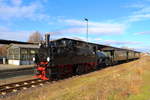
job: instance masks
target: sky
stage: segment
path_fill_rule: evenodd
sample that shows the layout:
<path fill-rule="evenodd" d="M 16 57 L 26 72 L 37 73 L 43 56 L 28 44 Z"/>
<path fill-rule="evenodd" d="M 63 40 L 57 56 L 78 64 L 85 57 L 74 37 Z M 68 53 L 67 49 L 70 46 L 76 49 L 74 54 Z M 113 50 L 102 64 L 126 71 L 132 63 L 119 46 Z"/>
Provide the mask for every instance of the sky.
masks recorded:
<path fill-rule="evenodd" d="M 139 51 L 150 52 L 150 27 L 149 29 L 150 21 L 150 0 L 0 0 L 0 39 L 14 40 L 23 41 L 27 41 L 29 37 L 33 32 L 38 31 L 44 36 L 45 33 L 50 33 L 52 39 L 55 39 L 65 37 L 69 38 L 86 40 L 86 28 L 87 22 L 83 19 L 88 18 L 89 28 L 88 41 L 91 42 L 119 47 L 125 47 L 132 48 Z"/>

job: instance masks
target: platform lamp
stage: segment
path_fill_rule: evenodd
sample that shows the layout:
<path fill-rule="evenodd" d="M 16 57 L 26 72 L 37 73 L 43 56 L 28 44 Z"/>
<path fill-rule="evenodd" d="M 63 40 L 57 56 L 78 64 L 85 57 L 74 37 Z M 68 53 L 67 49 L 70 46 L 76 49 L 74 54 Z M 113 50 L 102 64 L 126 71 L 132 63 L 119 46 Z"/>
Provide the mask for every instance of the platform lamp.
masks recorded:
<path fill-rule="evenodd" d="M 86 21 L 87 26 L 86 31 L 86 35 L 87 41 L 88 43 L 88 19 L 87 18 L 83 19 Z"/>

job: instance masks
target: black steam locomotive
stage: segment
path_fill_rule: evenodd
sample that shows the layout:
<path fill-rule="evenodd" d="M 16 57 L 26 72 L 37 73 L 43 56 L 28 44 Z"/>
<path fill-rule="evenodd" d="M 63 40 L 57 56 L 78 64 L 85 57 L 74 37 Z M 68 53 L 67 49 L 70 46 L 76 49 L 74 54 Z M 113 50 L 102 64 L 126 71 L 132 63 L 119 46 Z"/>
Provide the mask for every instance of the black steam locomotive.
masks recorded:
<path fill-rule="evenodd" d="M 134 51 L 123 50 L 119 49 L 114 50 L 104 49 L 105 46 L 99 46 L 98 44 L 94 44 L 76 40 L 64 38 L 49 42 L 49 36 L 47 33 L 45 43 L 42 43 L 40 46 L 39 53 L 35 55 L 35 56 L 34 60 L 36 64 L 36 77 L 40 78 L 44 80 L 60 79 L 61 78 L 67 77 L 78 74 L 80 75 L 80 74 L 92 71 L 101 67 L 110 65 L 119 61 L 125 61 L 131 59 L 135 59 L 139 58 L 139 53 Z M 129 55 L 131 52 L 135 55 L 132 55 L 133 58 L 129 58 Z"/>

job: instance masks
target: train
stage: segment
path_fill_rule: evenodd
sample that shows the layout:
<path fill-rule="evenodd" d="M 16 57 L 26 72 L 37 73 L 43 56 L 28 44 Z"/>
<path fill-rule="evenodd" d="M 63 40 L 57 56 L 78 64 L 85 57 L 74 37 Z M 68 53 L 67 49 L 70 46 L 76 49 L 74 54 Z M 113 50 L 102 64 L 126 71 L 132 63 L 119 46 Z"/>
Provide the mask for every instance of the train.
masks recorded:
<path fill-rule="evenodd" d="M 84 73 L 86 73 L 105 67 L 116 64 L 121 62 L 125 62 L 138 59 L 140 58 L 140 52 L 139 52 L 132 50 L 125 49 L 119 48 L 93 43 L 88 42 L 84 41 L 66 38 L 57 39 L 57 40 L 50 41 L 50 36 L 51 35 L 47 34 L 45 36 L 45 42 L 41 43 L 40 46 L 39 53 L 35 55 L 35 56 L 33 59 L 35 63 L 36 77 L 41 79 L 44 80 L 48 80 L 61 79 L 65 77 L 69 77 L 75 75 L 80 75 Z"/>

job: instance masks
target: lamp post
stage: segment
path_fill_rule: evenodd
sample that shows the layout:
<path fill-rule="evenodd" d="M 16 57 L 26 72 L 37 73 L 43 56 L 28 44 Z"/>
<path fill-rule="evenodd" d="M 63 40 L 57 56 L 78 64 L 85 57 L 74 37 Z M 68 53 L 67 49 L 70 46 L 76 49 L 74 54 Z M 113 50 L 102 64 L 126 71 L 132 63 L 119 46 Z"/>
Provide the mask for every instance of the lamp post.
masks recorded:
<path fill-rule="evenodd" d="M 88 19 L 86 17 L 85 20 L 87 23 L 86 33 L 87 43 L 88 41 Z"/>

